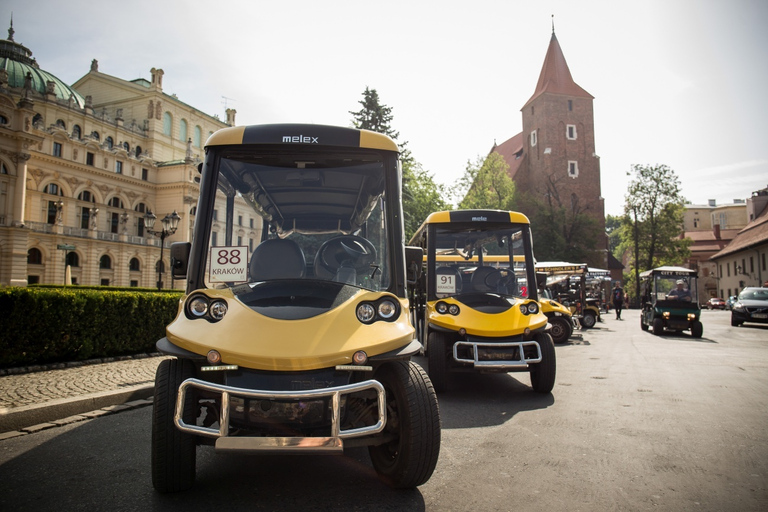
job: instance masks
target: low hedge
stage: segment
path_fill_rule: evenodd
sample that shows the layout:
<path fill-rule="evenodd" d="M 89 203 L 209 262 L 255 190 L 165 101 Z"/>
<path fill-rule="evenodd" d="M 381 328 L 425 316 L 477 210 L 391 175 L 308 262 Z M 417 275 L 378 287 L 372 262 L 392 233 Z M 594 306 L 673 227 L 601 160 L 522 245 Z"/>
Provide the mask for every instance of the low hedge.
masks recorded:
<path fill-rule="evenodd" d="M 165 335 L 165 326 L 176 317 L 181 292 L 153 291 L 119 291 L 73 287 L 54 288 L 11 287 L 0 289 L 0 368 L 84 360 L 95 358 L 154 352 L 156 341 Z"/>

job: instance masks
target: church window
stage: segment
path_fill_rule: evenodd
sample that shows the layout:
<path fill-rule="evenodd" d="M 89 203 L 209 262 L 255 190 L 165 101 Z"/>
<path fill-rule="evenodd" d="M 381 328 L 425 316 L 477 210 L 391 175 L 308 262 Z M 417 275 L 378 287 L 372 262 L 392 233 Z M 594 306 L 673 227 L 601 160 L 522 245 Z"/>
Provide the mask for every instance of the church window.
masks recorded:
<path fill-rule="evenodd" d="M 530 133 L 530 143 L 532 147 L 537 145 L 537 133 L 535 130 Z"/>
<path fill-rule="evenodd" d="M 577 137 L 576 126 L 574 125 L 567 125 L 566 128 L 566 135 L 567 139 L 571 140 L 575 140 Z"/>
<path fill-rule="evenodd" d="M 572 111 L 573 109 L 573 101 L 569 99 L 567 102 L 568 104 L 568 111 Z"/>
<path fill-rule="evenodd" d="M 578 165 L 577 161 L 568 161 L 568 173 L 569 177 L 574 178 L 578 177 Z"/>

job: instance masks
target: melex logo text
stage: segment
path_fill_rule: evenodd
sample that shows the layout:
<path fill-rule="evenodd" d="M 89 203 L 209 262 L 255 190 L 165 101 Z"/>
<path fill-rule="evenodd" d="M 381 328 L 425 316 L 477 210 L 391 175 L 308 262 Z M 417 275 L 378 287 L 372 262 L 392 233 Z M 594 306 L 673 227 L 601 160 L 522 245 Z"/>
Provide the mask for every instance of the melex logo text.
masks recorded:
<path fill-rule="evenodd" d="M 293 136 L 282 136 L 282 142 L 287 143 L 318 143 L 318 137 L 314 137 L 299 135 Z"/>
<path fill-rule="evenodd" d="M 487 217 L 483 216 L 476 216 L 471 218 L 472 221 L 486 221 L 488 220 Z"/>

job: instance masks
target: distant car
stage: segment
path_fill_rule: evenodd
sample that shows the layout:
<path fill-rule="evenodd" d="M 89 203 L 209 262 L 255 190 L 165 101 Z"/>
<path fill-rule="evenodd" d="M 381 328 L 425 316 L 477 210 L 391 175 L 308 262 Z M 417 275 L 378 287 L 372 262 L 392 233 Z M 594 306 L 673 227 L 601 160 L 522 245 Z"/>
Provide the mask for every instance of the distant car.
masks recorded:
<path fill-rule="evenodd" d="M 727 310 L 731 310 L 733 306 L 733 304 L 737 301 L 738 297 L 734 295 L 735 296 L 731 296 L 725 301 L 725 305 Z"/>
<path fill-rule="evenodd" d="M 707 303 L 707 308 L 710 309 L 726 309 L 726 305 L 724 300 L 720 298 L 710 298 Z"/>
<path fill-rule="evenodd" d="M 742 290 L 732 308 L 731 326 L 738 326 L 746 322 L 763 323 L 768 324 L 768 288 L 748 287 Z"/>

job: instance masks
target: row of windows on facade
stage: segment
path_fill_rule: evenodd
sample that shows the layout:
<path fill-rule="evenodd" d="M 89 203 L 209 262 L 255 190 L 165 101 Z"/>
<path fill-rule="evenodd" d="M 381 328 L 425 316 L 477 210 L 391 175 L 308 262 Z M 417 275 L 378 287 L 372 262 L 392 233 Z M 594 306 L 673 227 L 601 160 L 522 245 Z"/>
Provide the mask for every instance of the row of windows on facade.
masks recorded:
<path fill-rule="evenodd" d="M 734 262 L 733 268 L 734 276 L 745 275 L 749 275 L 755 272 L 754 256 L 749 256 L 749 269 L 747 269 L 746 258 L 741 258 L 741 264 L 738 266 L 738 262 Z M 723 265 L 719 264 L 719 273 L 721 277 L 731 277 L 731 263 L 727 262 L 725 266 L 726 274 L 723 274 Z M 761 271 L 766 271 L 766 253 L 760 254 L 761 260 L 758 264 L 762 267 Z"/>
<path fill-rule="evenodd" d="M 33 265 L 41 265 L 44 263 L 42 253 L 38 248 L 31 248 L 28 250 L 27 263 Z M 99 268 L 102 270 L 113 270 L 112 258 L 109 255 L 105 254 L 99 258 Z M 66 257 L 66 264 L 72 267 L 80 268 L 79 255 L 75 252 L 67 252 Z M 134 272 L 141 272 L 141 264 L 139 259 L 134 257 L 129 261 L 129 271 Z M 156 264 L 156 271 L 164 272 L 164 264 L 158 260 Z"/>
<path fill-rule="evenodd" d="M 578 177 L 579 172 L 578 167 L 578 161 L 569 160 L 567 163 L 567 171 L 569 177 L 574 178 Z M 566 138 L 570 140 L 576 140 L 577 137 L 576 132 L 576 125 L 566 125 Z M 530 143 L 531 147 L 535 147 L 537 145 L 538 141 L 537 131 L 535 130 L 530 133 Z M 543 154 L 551 154 L 551 148 L 546 148 Z"/>
<path fill-rule="evenodd" d="M 53 146 L 53 156 L 61 158 L 62 156 L 62 144 L 54 141 Z M 95 154 L 91 152 L 86 152 L 86 165 L 95 166 Z M 122 161 L 116 160 L 115 165 L 115 174 L 123 174 L 124 163 Z M 141 180 L 147 181 L 149 172 L 147 168 L 142 168 Z M 141 149 L 137 146 L 137 151 Z M 123 143 L 127 146 L 129 143 Z"/>
<path fill-rule="evenodd" d="M 173 117 L 169 112 L 165 112 L 163 118 L 163 135 L 172 136 Z M 193 130 L 193 134 L 191 138 L 193 145 L 198 148 L 202 146 L 202 126 L 196 125 Z M 179 124 L 179 140 L 186 143 L 189 139 L 188 132 L 188 122 L 182 118 Z M 73 127 L 71 137 L 78 140 L 82 139 L 82 128 L 76 124 Z M 33 118 L 33 124 L 39 126 L 44 125 L 43 116 L 38 113 Z M 67 130 L 66 122 L 59 118 L 55 123 L 60 129 Z M 100 135 L 98 131 L 91 131 L 90 137 L 96 140 L 100 140 Z M 113 138 L 107 137 L 105 141 L 110 149 L 113 147 Z M 130 151 L 130 145 L 124 141 L 123 146 L 126 151 Z M 141 155 L 141 148 L 136 149 L 136 155 Z M 7 124 L 7 119 L 5 122 L 0 124 Z M 213 132 L 209 131 L 209 137 Z"/>
<path fill-rule="evenodd" d="M 27 275 L 27 283 L 31 285 L 32 284 L 40 284 L 41 277 L 38 275 Z M 100 278 L 100 286 L 110 286 L 111 283 L 109 278 Z M 130 280 L 130 287 L 139 287 L 139 280 Z M 71 281 L 71 285 L 77 285 L 79 284 L 76 276 L 72 276 Z"/>

